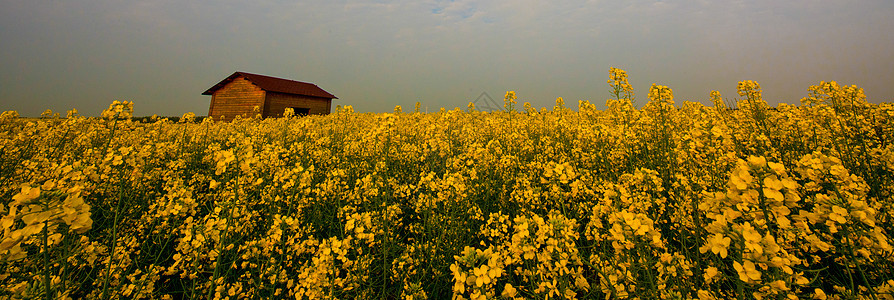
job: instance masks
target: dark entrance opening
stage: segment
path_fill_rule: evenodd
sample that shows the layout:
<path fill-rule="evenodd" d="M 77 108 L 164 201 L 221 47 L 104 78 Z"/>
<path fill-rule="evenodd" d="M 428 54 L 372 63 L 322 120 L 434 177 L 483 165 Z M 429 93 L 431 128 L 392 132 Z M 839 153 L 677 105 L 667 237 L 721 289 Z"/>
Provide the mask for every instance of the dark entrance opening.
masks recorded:
<path fill-rule="evenodd" d="M 295 107 L 291 107 L 293 110 L 295 114 L 295 116 L 307 116 L 309 113 L 309 108 L 303 108 Z"/>

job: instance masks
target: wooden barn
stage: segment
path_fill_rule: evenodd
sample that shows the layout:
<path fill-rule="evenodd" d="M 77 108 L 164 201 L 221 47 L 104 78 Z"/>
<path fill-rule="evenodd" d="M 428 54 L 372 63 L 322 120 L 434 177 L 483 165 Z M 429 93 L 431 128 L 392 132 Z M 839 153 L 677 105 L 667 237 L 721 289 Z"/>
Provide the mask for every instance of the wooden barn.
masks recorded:
<path fill-rule="evenodd" d="M 208 115 L 216 120 L 231 121 L 238 115 L 251 117 L 259 113 L 264 117 L 282 117 L 286 108 L 293 108 L 296 115 L 321 114 L 330 114 L 332 99 L 338 99 L 332 94 L 327 92 L 314 84 L 256 74 L 241 72 L 235 72 L 203 93 L 212 97 Z M 258 111 L 254 112 L 256 106 Z"/>

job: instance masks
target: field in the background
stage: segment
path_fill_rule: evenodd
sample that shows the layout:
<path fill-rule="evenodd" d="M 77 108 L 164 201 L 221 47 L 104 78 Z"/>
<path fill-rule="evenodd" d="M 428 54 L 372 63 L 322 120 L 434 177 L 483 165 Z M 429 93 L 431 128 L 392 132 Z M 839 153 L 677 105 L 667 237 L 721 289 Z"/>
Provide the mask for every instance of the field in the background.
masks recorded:
<path fill-rule="evenodd" d="M 394 113 L 358 114 L 345 107 L 330 115 L 261 120 L 248 118 L 229 123 L 160 121 L 144 124 L 128 120 L 129 104 L 115 103 L 102 118 L 67 117 L 20 120 L 10 111 L 0 118 L 0 209 L 3 234 L 0 243 L 0 298 L 254 298 L 513 298 L 787 298 L 890 298 L 894 285 L 894 255 L 891 243 L 894 172 L 894 106 L 868 104 L 859 88 L 825 83 L 812 87 L 800 105 L 766 106 L 756 82 L 741 82 L 736 109 L 725 107 L 720 94 L 713 94 L 714 106 L 674 102 L 670 89 L 657 85 L 635 100 L 646 105 L 636 110 L 624 72 L 613 69 L 609 85 L 615 97 L 601 112 L 585 101 L 570 109 L 559 99 L 552 109 L 538 110 L 516 103 L 514 93 L 506 93 L 506 111 L 487 113 L 470 109 L 423 113 L 397 108 Z"/>

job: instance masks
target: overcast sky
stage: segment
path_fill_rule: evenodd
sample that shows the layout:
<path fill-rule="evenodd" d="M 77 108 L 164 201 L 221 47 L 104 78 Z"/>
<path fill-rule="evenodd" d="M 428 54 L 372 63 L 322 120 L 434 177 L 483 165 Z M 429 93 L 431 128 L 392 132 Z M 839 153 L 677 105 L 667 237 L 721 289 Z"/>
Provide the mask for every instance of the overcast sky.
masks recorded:
<path fill-rule="evenodd" d="M 353 105 L 356 111 L 386 112 L 401 104 L 407 111 L 418 100 L 429 110 L 462 108 L 485 92 L 501 104 L 506 90 L 516 90 L 520 104 L 526 101 L 537 107 L 551 107 L 558 96 L 575 109 L 578 99 L 587 99 L 602 108 L 610 93 L 607 84 L 609 66 L 628 70 L 639 107 L 647 101 L 648 87 L 654 82 L 672 87 L 678 104 L 685 100 L 708 103 L 710 90 L 719 90 L 726 98 L 734 98 L 737 81 L 749 79 L 759 81 L 769 104 L 798 103 L 809 86 L 825 79 L 863 87 L 871 103 L 894 102 L 894 1 L 789 0 L 723 1 L 535 1 L 531 0 L 455 1 L 269 1 L 247 0 L 140 1 L 0 0 L 0 110 L 18 110 L 22 115 L 35 116 L 47 108 L 60 113 L 75 107 L 84 115 L 97 115 L 113 100 L 135 101 L 135 115 L 179 116 L 189 111 L 205 116 L 211 98 L 200 94 L 233 72 L 242 71 L 311 82 L 340 98 L 333 105 Z"/>

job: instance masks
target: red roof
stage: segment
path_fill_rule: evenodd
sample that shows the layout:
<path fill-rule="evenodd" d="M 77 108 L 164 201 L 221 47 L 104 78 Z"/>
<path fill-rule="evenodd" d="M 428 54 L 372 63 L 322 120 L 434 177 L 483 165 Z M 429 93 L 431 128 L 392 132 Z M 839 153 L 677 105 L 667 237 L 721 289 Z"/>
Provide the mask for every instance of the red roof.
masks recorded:
<path fill-rule="evenodd" d="M 201 94 L 206 95 L 211 95 L 217 90 L 223 87 L 237 77 L 241 76 L 266 91 L 326 98 L 337 99 L 333 94 L 329 93 L 312 83 L 301 82 L 292 80 L 261 75 L 242 72 L 236 72 Z"/>

